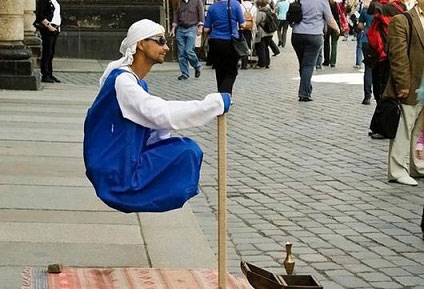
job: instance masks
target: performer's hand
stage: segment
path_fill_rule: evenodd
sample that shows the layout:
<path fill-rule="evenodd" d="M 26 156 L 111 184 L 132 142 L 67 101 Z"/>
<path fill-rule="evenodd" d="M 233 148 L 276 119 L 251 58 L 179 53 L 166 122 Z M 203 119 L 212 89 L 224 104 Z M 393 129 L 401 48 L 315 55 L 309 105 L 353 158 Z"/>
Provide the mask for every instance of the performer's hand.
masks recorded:
<path fill-rule="evenodd" d="M 398 98 L 407 98 L 409 94 L 409 89 L 401 89 L 398 93 Z"/>
<path fill-rule="evenodd" d="M 231 94 L 227 93 L 221 93 L 222 98 L 223 100 L 224 106 L 224 110 L 223 114 L 224 113 L 228 112 L 231 104 L 232 104 L 231 99 Z"/>
<path fill-rule="evenodd" d="M 420 149 L 422 150 L 418 150 L 418 148 L 415 152 L 416 156 L 419 160 L 424 160 L 424 150 Z"/>

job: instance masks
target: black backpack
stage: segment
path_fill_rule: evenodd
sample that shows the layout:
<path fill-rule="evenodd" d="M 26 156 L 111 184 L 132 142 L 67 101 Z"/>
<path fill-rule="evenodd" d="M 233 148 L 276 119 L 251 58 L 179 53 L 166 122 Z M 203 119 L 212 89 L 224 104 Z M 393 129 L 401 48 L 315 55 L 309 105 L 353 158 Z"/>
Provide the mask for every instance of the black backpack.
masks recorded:
<path fill-rule="evenodd" d="M 300 0 L 295 0 L 294 2 L 290 3 L 286 18 L 290 25 L 291 24 L 296 24 L 301 22 L 303 17 L 302 12 L 302 6 L 300 2 Z"/>
<path fill-rule="evenodd" d="M 265 32 L 270 33 L 272 33 L 276 31 L 278 27 L 278 19 L 275 13 L 274 13 L 270 10 L 264 10 L 266 11 L 262 11 L 266 14 L 266 17 L 263 25 L 261 25 L 261 26 Z"/>

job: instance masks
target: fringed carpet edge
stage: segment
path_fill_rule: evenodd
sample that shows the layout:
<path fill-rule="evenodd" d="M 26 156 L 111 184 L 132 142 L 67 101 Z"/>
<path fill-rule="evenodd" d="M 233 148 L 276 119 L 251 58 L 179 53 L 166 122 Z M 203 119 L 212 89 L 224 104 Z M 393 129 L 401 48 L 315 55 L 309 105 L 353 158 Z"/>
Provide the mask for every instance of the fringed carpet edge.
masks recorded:
<path fill-rule="evenodd" d="M 87 268 L 63 267 L 62 273 L 56 274 L 47 273 L 46 268 L 34 267 L 25 267 L 22 274 L 23 280 L 22 289 L 129 289 L 218 289 L 218 275 L 215 270 L 207 269 L 174 269 L 152 268 Z M 227 274 L 227 288 L 230 289 L 253 289 L 245 279 L 237 278 L 230 274 Z"/>

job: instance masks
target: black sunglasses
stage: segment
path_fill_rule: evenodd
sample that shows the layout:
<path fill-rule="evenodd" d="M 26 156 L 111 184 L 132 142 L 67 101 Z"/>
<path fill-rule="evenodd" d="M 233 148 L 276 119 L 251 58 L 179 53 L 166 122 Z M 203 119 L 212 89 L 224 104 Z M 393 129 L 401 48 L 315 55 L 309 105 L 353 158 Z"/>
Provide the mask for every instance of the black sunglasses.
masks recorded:
<path fill-rule="evenodd" d="M 146 40 L 150 40 L 154 41 L 160 45 L 161 46 L 165 46 L 163 45 L 167 44 L 167 39 L 166 41 L 165 37 L 161 36 L 157 37 L 151 37 L 146 39 Z"/>

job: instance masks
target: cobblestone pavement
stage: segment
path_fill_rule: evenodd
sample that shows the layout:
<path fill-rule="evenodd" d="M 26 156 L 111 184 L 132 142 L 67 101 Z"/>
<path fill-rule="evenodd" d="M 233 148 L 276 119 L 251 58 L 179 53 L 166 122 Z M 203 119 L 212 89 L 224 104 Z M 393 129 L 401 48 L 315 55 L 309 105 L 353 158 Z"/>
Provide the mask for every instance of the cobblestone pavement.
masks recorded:
<path fill-rule="evenodd" d="M 228 264 L 230 272 L 240 274 L 239 261 L 243 259 L 278 274 L 283 274 L 284 244 L 288 241 L 292 242 L 297 274 L 313 274 L 326 289 L 347 288 L 424 288 L 424 243 L 419 226 L 420 215 L 424 201 L 424 183 L 421 179 L 417 188 L 388 183 L 386 177 L 388 140 L 371 140 L 367 135 L 367 129 L 374 107 L 361 105 L 363 86 L 343 83 L 314 83 L 313 102 L 299 103 L 297 99 L 297 60 L 290 43 L 279 56 L 272 58 L 271 69 L 240 71 L 234 90 L 234 103 L 228 116 L 228 248 Z M 217 201 L 216 166 L 216 123 L 211 123 L 205 128 L 181 132 L 197 140 L 205 152 L 201 183 L 201 194 L 190 202 L 212 248 L 216 251 L 217 239 L 216 217 Z M 213 70 L 205 68 L 200 79 L 177 81 L 178 71 L 152 72 L 148 78 L 151 92 L 169 99 L 198 99 L 216 89 Z M 316 74 L 335 74 L 330 78 L 336 82 L 342 78 L 334 73 L 358 73 L 352 68 L 355 42 L 339 43 L 339 62 L 336 68 L 328 68 Z M 99 73 L 63 73 L 59 75 L 66 83 L 97 85 Z"/>

